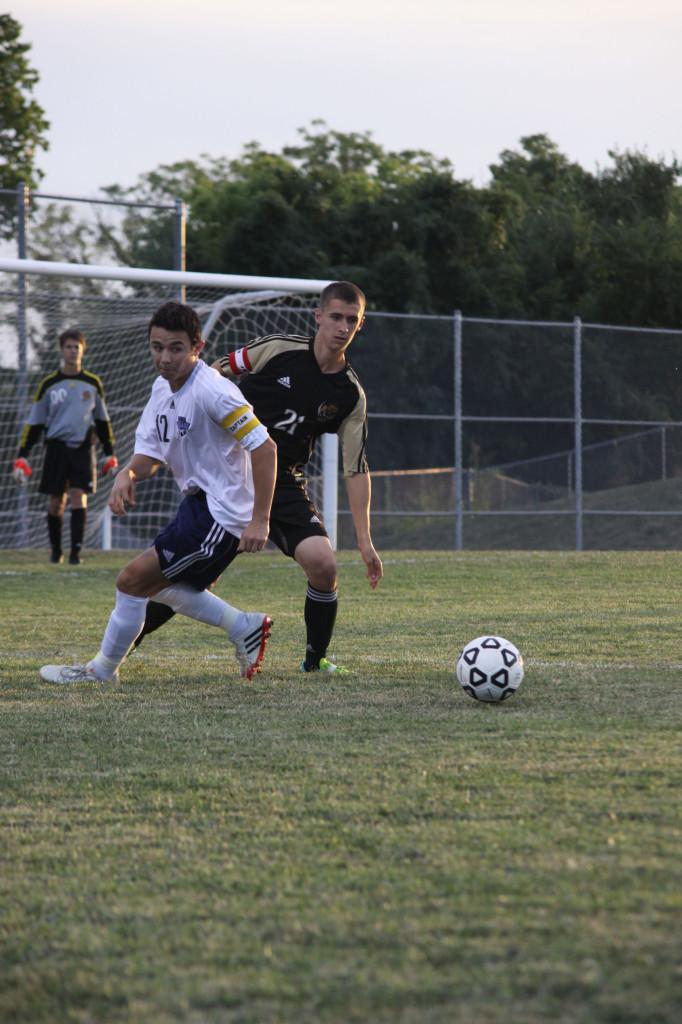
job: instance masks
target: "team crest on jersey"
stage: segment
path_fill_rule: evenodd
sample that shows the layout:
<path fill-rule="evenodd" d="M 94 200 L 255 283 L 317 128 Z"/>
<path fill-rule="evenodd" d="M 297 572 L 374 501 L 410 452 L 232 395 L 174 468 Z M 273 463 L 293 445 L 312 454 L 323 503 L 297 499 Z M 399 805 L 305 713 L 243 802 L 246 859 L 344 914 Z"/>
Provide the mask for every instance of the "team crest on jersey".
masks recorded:
<path fill-rule="evenodd" d="M 318 408 L 317 413 L 317 419 L 321 422 L 327 422 L 333 420 L 338 414 L 338 407 L 329 402 L 322 402 Z"/>
<path fill-rule="evenodd" d="M 177 428 L 179 433 L 181 437 L 185 435 L 190 428 L 190 424 L 188 420 L 183 416 L 177 416 Z"/>
<path fill-rule="evenodd" d="M 90 392 L 88 390 L 84 390 L 81 395 L 82 401 L 89 401 L 92 397 Z"/>

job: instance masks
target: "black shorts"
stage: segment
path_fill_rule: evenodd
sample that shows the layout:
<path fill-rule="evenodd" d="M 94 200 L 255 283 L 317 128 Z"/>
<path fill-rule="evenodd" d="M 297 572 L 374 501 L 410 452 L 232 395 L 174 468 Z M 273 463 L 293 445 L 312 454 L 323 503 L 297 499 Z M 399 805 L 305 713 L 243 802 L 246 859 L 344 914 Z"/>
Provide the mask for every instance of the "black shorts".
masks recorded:
<path fill-rule="evenodd" d="M 280 468 L 277 475 L 270 520 L 270 531 L 269 538 L 286 555 L 293 558 L 296 547 L 300 542 L 308 537 L 315 536 L 328 537 L 327 531 L 322 523 L 320 514 L 307 493 L 305 474 L 286 468 Z"/>
<path fill-rule="evenodd" d="M 183 498 L 175 517 L 155 538 L 154 544 L 159 560 L 162 575 L 171 583 L 183 582 L 198 590 L 205 590 L 217 579 L 238 554 L 239 539 L 214 520 L 209 510 L 204 492 L 200 491 Z"/>
<path fill-rule="evenodd" d="M 96 490 L 96 471 L 94 446 L 89 439 L 78 447 L 70 448 L 61 440 L 46 440 L 42 475 L 39 489 L 40 493 L 57 496 L 63 495 L 67 489 L 76 488 L 93 495 Z"/>

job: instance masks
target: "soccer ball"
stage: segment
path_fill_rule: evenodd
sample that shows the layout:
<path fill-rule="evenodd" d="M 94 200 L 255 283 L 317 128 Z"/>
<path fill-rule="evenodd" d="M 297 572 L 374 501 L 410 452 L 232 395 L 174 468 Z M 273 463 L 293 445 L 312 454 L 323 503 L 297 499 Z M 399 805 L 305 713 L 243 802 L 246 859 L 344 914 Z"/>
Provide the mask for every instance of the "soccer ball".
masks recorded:
<path fill-rule="evenodd" d="M 524 674 L 523 659 L 517 647 L 503 637 L 495 636 L 481 636 L 466 644 L 459 655 L 456 668 L 456 675 L 464 691 L 477 700 L 488 702 L 497 702 L 504 701 L 515 693 L 521 683 Z"/>

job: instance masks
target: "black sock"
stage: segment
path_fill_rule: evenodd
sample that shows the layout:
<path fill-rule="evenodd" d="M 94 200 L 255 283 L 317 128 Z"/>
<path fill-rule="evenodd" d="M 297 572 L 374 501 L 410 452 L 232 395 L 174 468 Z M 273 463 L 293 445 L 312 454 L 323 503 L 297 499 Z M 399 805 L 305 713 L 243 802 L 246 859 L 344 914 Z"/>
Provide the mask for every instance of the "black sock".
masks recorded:
<path fill-rule="evenodd" d="M 87 516 L 87 508 L 71 508 L 71 554 L 79 554 L 82 548 Z"/>
<path fill-rule="evenodd" d="M 305 664 L 306 669 L 314 669 L 319 667 L 320 660 L 325 656 L 332 636 L 336 618 L 338 605 L 336 590 L 330 592 L 320 591 L 314 588 L 309 584 L 307 589 L 304 613 L 307 633 Z"/>
<path fill-rule="evenodd" d="M 168 605 L 150 600 L 147 605 L 144 626 L 134 643 L 135 647 L 139 646 L 144 636 L 153 632 L 162 626 L 166 622 L 175 615 L 174 610 Z"/>
<path fill-rule="evenodd" d="M 48 513 L 47 518 L 49 542 L 54 553 L 61 554 L 62 550 L 62 528 L 63 520 L 62 516 L 56 516 Z"/>

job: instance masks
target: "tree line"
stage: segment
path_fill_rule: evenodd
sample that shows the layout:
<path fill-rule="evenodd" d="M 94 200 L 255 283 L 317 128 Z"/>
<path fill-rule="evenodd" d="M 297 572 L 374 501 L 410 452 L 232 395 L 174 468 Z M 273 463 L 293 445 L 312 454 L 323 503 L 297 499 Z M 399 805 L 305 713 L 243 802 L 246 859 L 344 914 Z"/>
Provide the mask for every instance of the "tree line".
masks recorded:
<path fill-rule="evenodd" d="M 422 150 L 388 151 L 367 132 L 337 132 L 321 120 L 299 129 L 297 142 L 273 153 L 253 141 L 235 158 L 200 155 L 144 173 L 133 186 L 111 185 L 101 189 L 108 199 L 158 204 L 183 199 L 188 206 L 187 261 L 188 270 L 319 279 L 352 279 L 366 291 L 370 310 L 449 315 L 458 308 L 468 317 L 571 321 L 576 314 L 593 323 L 679 328 L 682 324 L 682 165 L 675 159 L 654 158 L 642 151 L 608 152 L 608 163 L 591 171 L 570 160 L 546 133 L 531 134 L 500 153 L 484 186 L 459 178 L 451 161 Z M 38 205 L 31 224 L 29 254 L 37 258 L 164 268 L 172 266 L 173 220 L 156 210 L 130 207 L 118 225 L 85 221 L 68 204 Z M 497 370 L 494 390 L 490 383 L 490 352 L 480 346 L 468 355 L 469 412 L 482 412 L 543 414 L 550 385 L 553 407 L 570 409 L 571 376 L 566 367 L 567 347 L 545 345 L 523 361 L 511 336 L 495 343 Z M 0 16 L 0 75 L 4 83 L 0 148 L 4 163 L 2 187 L 40 183 L 38 150 L 47 146 L 48 121 L 30 94 L 38 77 L 28 62 L 18 23 L 7 14 Z M 607 394 L 614 418 L 676 418 L 680 391 L 676 339 L 654 358 L 630 346 L 616 357 L 592 358 L 586 389 L 599 397 Z M 515 452 L 537 452 L 537 433 L 515 445 Z M 11 235 L 13 208 L 0 211 L 4 233 Z M 509 442 L 494 454 L 497 459 L 512 454 Z M 422 344 L 418 332 L 408 343 L 412 347 Z"/>
<path fill-rule="evenodd" d="M 545 133 L 524 136 L 516 149 L 504 149 L 490 169 L 490 181 L 482 186 L 458 178 L 452 162 L 422 150 L 388 151 L 367 132 L 341 133 L 318 121 L 300 130 L 297 143 L 272 153 L 253 141 L 235 158 L 204 156 L 161 166 L 142 175 L 133 186 L 110 185 L 101 189 L 109 198 L 164 204 L 181 198 L 188 204 L 187 257 L 189 270 L 275 276 L 353 279 L 365 289 L 372 309 L 399 312 L 448 313 L 459 308 L 470 316 L 562 320 L 578 315 L 587 320 L 628 325 L 675 327 L 682 324 L 682 168 L 678 160 L 655 159 L 640 151 L 610 152 L 608 164 L 591 172 L 569 159 Z M 127 266 L 170 266 L 173 223 L 157 211 L 131 210 L 119 229 L 79 221 L 74 209 L 51 205 L 35 213 L 31 234 L 33 255 L 77 261 L 96 260 L 103 251 Z M 8 13 L 0 16 L 0 188 L 10 189 L 23 181 L 35 188 L 41 181 L 39 151 L 48 148 L 49 121 L 32 94 L 39 77 L 28 61 L 29 44 L 21 40 L 21 25 Z M 14 208 L 9 200 L 0 210 L 0 230 L 12 235 Z"/>

